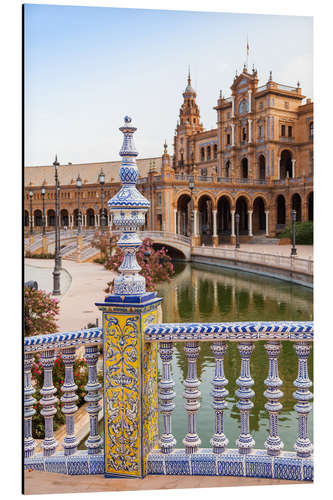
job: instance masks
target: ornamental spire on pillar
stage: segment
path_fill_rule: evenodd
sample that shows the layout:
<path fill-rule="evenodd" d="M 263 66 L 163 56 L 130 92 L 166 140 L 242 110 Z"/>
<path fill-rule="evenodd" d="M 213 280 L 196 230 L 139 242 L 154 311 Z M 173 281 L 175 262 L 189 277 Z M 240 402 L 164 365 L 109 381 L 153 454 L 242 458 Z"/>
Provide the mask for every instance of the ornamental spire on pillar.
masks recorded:
<path fill-rule="evenodd" d="M 138 274 L 141 269 L 136 258 L 136 254 L 142 243 L 136 232 L 138 228 L 145 223 L 145 215 L 150 205 L 149 201 L 137 190 L 136 185 L 138 178 L 138 169 L 136 163 L 137 152 L 134 144 L 133 135 L 137 129 L 131 125 L 131 118 L 125 115 L 124 124 L 119 130 L 124 134 L 123 144 L 119 153 L 122 158 L 120 170 L 120 177 L 122 184 L 120 191 L 111 199 L 108 202 L 109 211 L 113 214 L 113 222 L 122 232 L 120 239 L 118 241 L 118 247 L 123 251 L 124 257 L 123 261 L 119 269 L 120 275 L 115 278 L 114 283 L 114 295 L 124 296 L 129 295 L 141 295 L 145 294 L 146 290 L 145 278 Z"/>

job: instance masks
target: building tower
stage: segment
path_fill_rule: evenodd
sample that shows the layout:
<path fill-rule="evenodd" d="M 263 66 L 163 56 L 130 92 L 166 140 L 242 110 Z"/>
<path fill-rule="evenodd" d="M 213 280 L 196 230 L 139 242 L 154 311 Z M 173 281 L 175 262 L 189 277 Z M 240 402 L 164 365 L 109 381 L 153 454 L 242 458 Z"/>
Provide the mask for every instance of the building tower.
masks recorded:
<path fill-rule="evenodd" d="M 179 118 L 175 132 L 174 145 L 174 168 L 176 172 L 180 172 L 191 173 L 193 166 L 195 153 L 192 142 L 190 139 L 193 134 L 203 131 L 202 123 L 200 123 L 200 111 L 196 101 L 197 94 L 191 85 L 190 69 L 188 73 L 187 85 L 183 94 L 184 101 L 179 112 Z"/>

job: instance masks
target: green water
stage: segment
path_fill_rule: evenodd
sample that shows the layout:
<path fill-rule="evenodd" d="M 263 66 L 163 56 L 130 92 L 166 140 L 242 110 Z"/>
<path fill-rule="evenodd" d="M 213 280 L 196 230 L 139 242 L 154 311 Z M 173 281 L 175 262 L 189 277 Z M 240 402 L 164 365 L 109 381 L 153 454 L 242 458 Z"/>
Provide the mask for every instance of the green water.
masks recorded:
<path fill-rule="evenodd" d="M 176 263 L 176 277 L 169 284 L 161 284 L 158 288 L 159 295 L 163 297 L 163 321 L 168 322 L 195 322 L 286 320 L 313 320 L 313 295 L 310 289 L 279 280 L 271 279 L 250 273 L 232 271 L 205 265 Z M 297 415 L 293 408 L 295 401 L 292 395 L 295 389 L 293 382 L 297 376 L 297 357 L 291 342 L 283 342 L 279 362 L 279 375 L 283 382 L 281 389 L 284 395 L 281 401 L 283 407 L 279 415 L 279 434 L 285 445 L 284 450 L 292 450 L 297 436 Z M 268 361 L 263 342 L 256 342 L 250 365 L 251 375 L 255 382 L 253 388 L 255 392 L 254 405 L 250 415 L 250 429 L 258 448 L 263 448 L 269 429 L 268 414 L 264 407 L 266 400 L 264 393 L 266 388 L 264 381 L 268 372 Z M 197 414 L 197 430 L 202 442 L 202 447 L 210 447 L 209 441 L 214 432 L 214 411 L 211 406 L 212 398 L 210 394 L 212 387 L 211 382 L 214 376 L 215 362 L 209 343 L 202 342 L 197 365 L 198 377 L 201 382 L 201 406 Z M 236 381 L 240 373 L 240 358 L 236 344 L 229 342 L 225 362 L 225 375 L 229 381 L 227 388 L 230 394 L 227 398 L 228 408 L 225 412 L 224 423 L 224 431 L 229 440 L 229 447 L 236 447 L 235 442 L 240 432 L 240 415 L 236 405 L 237 399 L 234 395 L 237 388 Z M 176 406 L 172 416 L 172 431 L 177 441 L 177 447 L 183 447 L 182 441 L 187 431 L 187 414 L 184 409 L 183 384 L 187 370 L 187 365 L 182 342 L 174 345 L 173 376 L 177 396 L 174 401 Z M 309 375 L 312 381 L 312 352 L 309 359 Z M 312 414 L 309 416 L 309 435 L 312 440 Z M 160 433 L 162 422 L 160 417 Z"/>
<path fill-rule="evenodd" d="M 195 264 L 178 263 L 175 266 L 176 274 L 170 283 L 159 284 L 158 293 L 163 299 L 163 322 L 194 322 L 241 321 L 313 320 L 313 295 L 311 289 L 249 273 L 228 270 L 210 266 Z M 297 436 L 297 415 L 293 408 L 295 401 L 292 395 L 295 389 L 293 382 L 297 376 L 297 358 L 291 342 L 283 342 L 279 362 L 279 375 L 283 382 L 281 389 L 285 395 L 281 399 L 283 407 L 279 414 L 279 434 L 283 442 L 285 450 L 292 450 Z M 263 448 L 269 429 L 268 414 L 264 407 L 266 400 L 264 393 L 266 388 L 264 381 L 268 372 L 268 362 L 263 342 L 256 342 L 250 365 L 251 375 L 255 382 L 253 389 L 255 391 L 254 406 L 250 414 L 250 430 L 256 442 L 256 448 Z M 214 432 L 214 411 L 211 406 L 212 398 L 210 394 L 212 387 L 211 382 L 214 376 L 215 362 L 208 342 L 202 342 L 197 365 L 198 377 L 201 382 L 199 389 L 201 393 L 201 406 L 197 414 L 197 428 L 203 447 L 210 447 L 209 441 Z M 236 343 L 229 342 L 225 362 L 225 374 L 229 382 L 226 387 L 229 392 L 227 399 L 228 407 L 224 415 L 224 431 L 229 440 L 229 448 L 235 448 L 235 442 L 240 432 L 240 415 L 236 405 L 237 399 L 234 395 L 237 388 L 236 381 L 240 373 L 240 359 Z M 177 441 L 177 448 L 183 448 L 182 440 L 187 432 L 187 414 L 184 409 L 183 382 L 186 377 L 187 365 L 182 343 L 175 343 L 172 367 L 176 394 L 175 402 L 176 407 L 172 415 L 172 431 Z M 312 440 L 312 414 L 309 416 L 309 435 Z M 309 360 L 309 375 L 312 379 L 312 351 Z M 99 431 L 103 434 L 103 425 L 101 421 Z M 162 419 L 160 418 L 160 433 L 162 430 Z M 159 359 L 159 378 L 161 371 Z"/>

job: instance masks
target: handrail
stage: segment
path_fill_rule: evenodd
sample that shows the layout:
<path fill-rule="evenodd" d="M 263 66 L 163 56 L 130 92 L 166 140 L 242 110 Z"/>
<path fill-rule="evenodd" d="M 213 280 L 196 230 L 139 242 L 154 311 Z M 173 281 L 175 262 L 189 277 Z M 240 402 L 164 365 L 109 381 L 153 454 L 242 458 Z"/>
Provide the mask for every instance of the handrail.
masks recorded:
<path fill-rule="evenodd" d="M 220 340 L 237 341 L 248 340 L 252 341 L 269 340 L 291 340 L 289 341 L 313 340 L 314 334 L 313 321 L 301 321 L 297 322 L 287 321 L 277 321 L 275 322 L 246 322 L 206 323 L 168 323 L 150 325 L 145 330 L 145 341 L 174 342 L 195 340 L 196 341 L 207 341 Z"/>
<path fill-rule="evenodd" d="M 89 344 L 97 344 L 102 342 L 103 338 L 103 333 L 102 328 L 90 328 L 92 329 L 87 329 L 70 332 L 65 332 L 33 336 L 24 338 L 24 353 L 44 351 L 49 349 L 71 347 L 78 345 Z"/>

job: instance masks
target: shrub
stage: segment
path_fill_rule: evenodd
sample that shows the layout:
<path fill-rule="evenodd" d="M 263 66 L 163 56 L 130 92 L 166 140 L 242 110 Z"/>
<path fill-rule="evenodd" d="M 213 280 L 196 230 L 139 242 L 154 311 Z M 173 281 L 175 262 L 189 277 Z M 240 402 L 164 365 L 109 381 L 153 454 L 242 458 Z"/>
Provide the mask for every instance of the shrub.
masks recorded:
<path fill-rule="evenodd" d="M 295 230 L 296 244 L 311 245 L 313 244 L 313 222 L 295 222 Z M 278 235 L 279 238 L 292 238 L 292 227 L 288 226 L 283 232 Z"/>
<path fill-rule="evenodd" d="M 30 336 L 49 333 L 55 333 L 57 330 L 56 318 L 59 313 L 59 302 L 57 299 L 51 298 L 51 293 L 47 293 L 41 290 L 34 290 L 26 286 L 24 288 L 24 336 Z"/>
<path fill-rule="evenodd" d="M 25 253 L 25 257 L 27 258 L 46 259 L 53 259 L 55 258 L 55 254 L 53 253 L 32 253 L 31 251 L 27 250 Z"/>
<path fill-rule="evenodd" d="M 141 268 L 140 274 L 144 276 L 146 280 L 146 287 L 147 291 L 152 291 L 156 289 L 156 283 L 163 281 L 170 281 L 171 277 L 174 273 L 174 268 L 169 255 L 164 247 L 158 250 L 153 249 L 153 241 L 146 237 L 137 253 L 137 261 Z M 119 267 L 123 259 L 123 254 L 117 246 L 115 252 L 105 261 L 105 268 L 111 270 L 118 272 Z M 106 293 L 112 293 L 113 283 L 112 281 L 107 283 Z"/>

